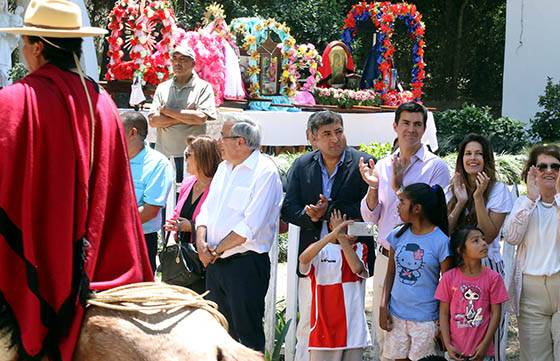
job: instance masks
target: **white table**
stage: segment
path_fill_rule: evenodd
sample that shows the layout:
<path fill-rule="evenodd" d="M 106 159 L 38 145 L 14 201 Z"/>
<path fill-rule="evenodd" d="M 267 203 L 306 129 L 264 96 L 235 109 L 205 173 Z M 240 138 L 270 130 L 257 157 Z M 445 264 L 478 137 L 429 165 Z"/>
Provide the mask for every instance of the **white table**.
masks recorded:
<path fill-rule="evenodd" d="M 291 112 L 281 111 L 275 112 L 247 111 L 243 113 L 260 122 L 263 132 L 262 144 L 271 146 L 304 145 L 308 144 L 306 137 L 307 121 L 312 112 Z M 349 146 L 357 146 L 361 144 L 367 144 L 371 142 L 388 143 L 392 144 L 397 134 L 393 131 L 394 112 L 385 112 L 381 113 L 341 113 L 343 118 L 345 135 Z M 436 130 L 433 113 L 429 112 L 426 131 L 422 139 L 423 143 L 429 145 L 434 152 L 438 147 L 436 135 Z"/>
<path fill-rule="evenodd" d="M 262 125 L 263 134 L 262 145 L 271 146 L 290 146 L 307 145 L 306 133 L 307 121 L 312 112 L 261 111 L 245 111 L 244 113 Z M 393 128 L 394 112 L 384 112 L 382 113 L 342 113 L 346 138 L 349 146 L 356 146 L 373 142 L 386 143 L 392 143 L 396 136 Z M 423 143 L 429 145 L 433 151 L 438 149 L 436 130 L 433 113 L 429 111 L 426 131 L 422 139 Z M 214 128 L 221 128 L 221 120 L 208 122 L 209 135 L 217 137 L 220 132 Z M 155 142 L 156 136 L 156 130 L 150 127 L 148 137 L 148 142 Z"/>

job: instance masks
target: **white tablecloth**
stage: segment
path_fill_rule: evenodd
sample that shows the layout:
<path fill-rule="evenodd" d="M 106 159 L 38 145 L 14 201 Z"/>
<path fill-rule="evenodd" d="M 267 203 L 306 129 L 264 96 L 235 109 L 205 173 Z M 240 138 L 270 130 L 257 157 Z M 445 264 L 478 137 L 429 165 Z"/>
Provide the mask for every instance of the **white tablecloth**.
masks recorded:
<path fill-rule="evenodd" d="M 262 125 L 263 134 L 262 145 L 276 146 L 307 145 L 306 132 L 307 121 L 312 112 L 261 111 L 248 111 L 244 113 Z M 394 112 L 385 112 L 381 113 L 341 113 L 344 123 L 344 129 L 348 145 L 355 146 L 372 142 L 387 143 L 392 143 L 396 136 L 393 128 Z M 424 144 L 429 145 L 434 152 L 438 147 L 435 124 L 432 112 L 428 112 L 427 128 L 422 140 Z M 219 132 L 213 128 L 222 126 L 214 121 L 208 124 L 209 131 L 211 136 L 218 136 Z M 155 142 L 155 129 L 149 128 L 148 142 Z"/>
<path fill-rule="evenodd" d="M 307 121 L 312 112 L 289 112 L 281 111 L 277 112 L 249 111 L 244 112 L 262 125 L 263 133 L 263 137 L 262 144 L 273 146 L 296 145 L 303 145 L 308 144 L 306 137 L 306 131 Z M 394 112 L 385 112 L 383 113 L 341 113 L 344 123 L 344 130 L 347 140 L 348 146 L 357 146 L 361 144 L 368 144 L 371 142 L 392 143 L 396 136 L 394 129 L 393 131 Z M 433 151 L 437 150 L 438 146 L 436 135 L 436 129 L 433 114 L 428 112 L 427 128 L 422 140 L 424 144 L 429 145 Z"/>

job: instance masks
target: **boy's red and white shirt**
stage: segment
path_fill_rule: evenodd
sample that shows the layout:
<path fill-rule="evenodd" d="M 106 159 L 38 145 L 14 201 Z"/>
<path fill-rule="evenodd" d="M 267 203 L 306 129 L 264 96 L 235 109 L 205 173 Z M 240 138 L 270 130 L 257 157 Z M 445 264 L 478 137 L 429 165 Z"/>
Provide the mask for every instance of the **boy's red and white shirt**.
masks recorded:
<path fill-rule="evenodd" d="M 310 321 L 309 349 L 327 350 L 361 348 L 372 345 L 365 314 L 365 281 L 368 276 L 367 263 L 367 246 L 361 243 L 356 243 L 353 247 L 364 266 L 365 271 L 361 274 L 354 274 L 344 256 L 341 245 L 328 243 L 312 261 L 307 274 L 310 278 L 312 291 L 312 303 Z M 301 266 L 300 271 L 306 271 Z"/>

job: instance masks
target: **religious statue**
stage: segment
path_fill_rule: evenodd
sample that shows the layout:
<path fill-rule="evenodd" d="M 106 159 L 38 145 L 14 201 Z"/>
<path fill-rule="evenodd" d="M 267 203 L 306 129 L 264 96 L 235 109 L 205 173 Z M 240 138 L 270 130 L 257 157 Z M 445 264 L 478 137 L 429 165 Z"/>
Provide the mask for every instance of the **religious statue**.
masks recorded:
<path fill-rule="evenodd" d="M 9 72 L 12 67 L 11 54 L 18 45 L 19 37 L 18 35 L 5 33 L 0 33 L 0 88 L 11 83 L 9 76 Z M 0 0 L 0 27 L 20 27 L 23 23 L 23 8 L 19 6 L 15 10 L 14 14 L 10 14 L 8 10 L 8 0 Z"/>
<path fill-rule="evenodd" d="M 352 55 L 348 47 L 342 41 L 332 41 L 325 49 L 322 56 L 322 64 L 318 70 L 322 76 L 321 84 L 337 88 L 343 88 L 348 87 L 348 81 L 354 76 L 355 67 L 353 61 Z"/>
<path fill-rule="evenodd" d="M 269 96 L 278 95 L 280 87 L 279 83 L 279 79 L 281 67 L 281 51 L 276 42 L 269 36 L 266 39 L 257 50 L 260 56 L 260 73 L 259 81 L 262 94 Z"/>

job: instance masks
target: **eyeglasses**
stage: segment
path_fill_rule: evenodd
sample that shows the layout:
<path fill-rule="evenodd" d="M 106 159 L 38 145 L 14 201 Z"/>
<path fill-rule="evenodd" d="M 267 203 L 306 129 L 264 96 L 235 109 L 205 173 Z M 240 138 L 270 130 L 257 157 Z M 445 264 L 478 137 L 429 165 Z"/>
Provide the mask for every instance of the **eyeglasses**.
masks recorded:
<path fill-rule="evenodd" d="M 560 163 L 553 163 L 549 164 L 545 163 L 540 163 L 535 166 L 537 167 L 539 171 L 544 172 L 549 169 L 556 172 L 560 171 Z"/>
<path fill-rule="evenodd" d="M 232 139 L 243 138 L 240 136 L 225 136 L 222 134 L 221 133 L 220 139 L 224 140 L 225 139 Z"/>

